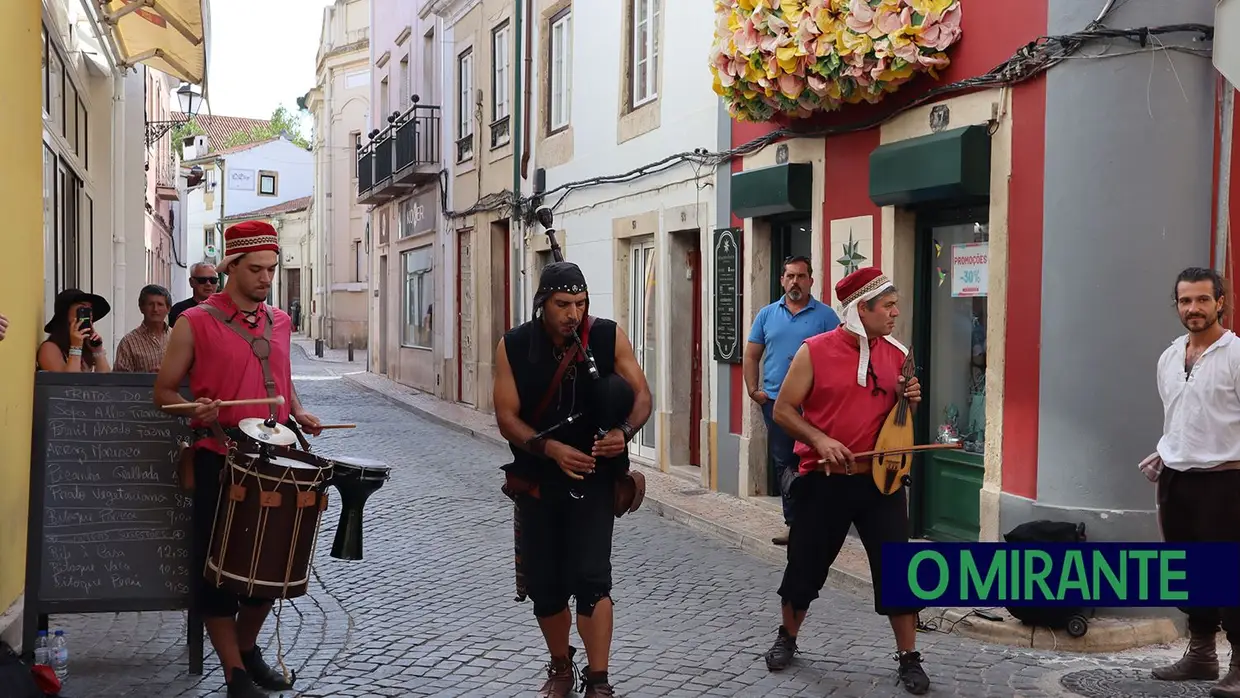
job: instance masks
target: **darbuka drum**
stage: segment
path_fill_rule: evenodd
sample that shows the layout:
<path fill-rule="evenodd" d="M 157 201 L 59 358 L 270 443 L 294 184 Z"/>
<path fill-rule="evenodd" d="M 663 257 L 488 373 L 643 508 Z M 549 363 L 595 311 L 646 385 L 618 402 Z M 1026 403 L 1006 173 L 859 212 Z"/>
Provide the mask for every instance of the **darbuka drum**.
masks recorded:
<path fill-rule="evenodd" d="M 226 465 L 205 572 L 208 582 L 237 594 L 266 599 L 290 599 L 305 595 L 321 515 L 327 504 L 326 483 L 331 479 L 333 464 L 314 455 L 279 446 L 265 446 L 254 452 L 245 452 L 250 444 L 241 442 Z"/>
<path fill-rule="evenodd" d="M 363 510 L 367 499 L 384 484 L 390 474 L 390 467 L 380 462 L 368 459 L 348 457 L 333 457 L 333 470 L 330 484 L 336 487 L 341 497 L 341 513 L 331 551 L 331 557 L 344 560 L 361 560 L 363 556 Z"/>

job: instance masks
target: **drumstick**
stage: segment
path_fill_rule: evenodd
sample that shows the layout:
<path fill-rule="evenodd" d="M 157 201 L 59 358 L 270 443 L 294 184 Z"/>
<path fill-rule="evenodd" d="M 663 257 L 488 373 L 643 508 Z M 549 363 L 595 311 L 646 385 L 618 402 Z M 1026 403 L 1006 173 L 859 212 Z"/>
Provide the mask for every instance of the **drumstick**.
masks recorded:
<path fill-rule="evenodd" d="M 252 405 L 264 405 L 268 404 L 277 405 L 282 405 L 285 401 L 281 395 L 274 398 L 246 399 L 227 401 L 221 401 L 220 407 Z M 163 406 L 163 409 L 177 409 L 194 408 L 198 407 L 203 403 L 191 402 L 186 403 L 176 403 Z"/>
<path fill-rule="evenodd" d="M 328 425 L 321 425 L 317 428 L 324 430 L 331 429 L 347 429 L 356 428 L 356 424 L 332 424 Z"/>

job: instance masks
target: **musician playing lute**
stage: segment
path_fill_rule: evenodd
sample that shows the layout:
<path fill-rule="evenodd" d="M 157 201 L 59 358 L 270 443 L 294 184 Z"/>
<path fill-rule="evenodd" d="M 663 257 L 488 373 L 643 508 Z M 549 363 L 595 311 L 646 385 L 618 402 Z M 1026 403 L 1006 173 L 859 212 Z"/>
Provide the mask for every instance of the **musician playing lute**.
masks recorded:
<path fill-rule="evenodd" d="M 270 599 L 242 598 L 212 584 L 203 575 L 215 525 L 216 511 L 227 454 L 225 429 L 236 428 L 242 419 L 257 417 L 284 423 L 292 416 L 306 433 L 316 435 L 321 432 L 319 420 L 304 410 L 293 387 L 291 372 L 291 321 L 285 311 L 265 304 L 280 259 L 277 230 L 265 222 L 247 221 L 228 228 L 224 235 L 224 256 L 215 271 L 231 276 L 225 288 L 185 311 L 173 330 L 154 390 L 154 402 L 161 407 L 185 401 L 178 391 L 186 377 L 199 405 L 190 416 L 195 438 L 192 470 L 184 470 L 183 477 L 193 489 L 191 590 L 193 607 L 204 616 L 204 626 L 224 670 L 228 698 L 259 698 L 266 695 L 261 689 L 277 691 L 291 690 L 293 682 L 267 664 L 256 641 L 273 605 Z M 287 399 L 277 405 L 221 406 L 221 401 L 283 397 Z"/>
<path fill-rule="evenodd" d="M 797 649 L 797 635 L 811 602 L 816 599 L 851 527 L 855 525 L 868 557 L 873 586 L 875 612 L 888 617 L 896 638 L 899 681 L 908 693 L 923 694 L 930 686 L 916 647 L 916 608 L 899 608 L 882 604 L 882 544 L 908 542 L 907 502 L 904 488 L 886 496 L 876 486 L 871 471 L 871 458 L 856 458 L 852 454 L 873 450 L 883 426 L 902 393 L 912 405 L 921 400 L 916 376 L 905 382 L 902 372 L 908 350 L 891 336 L 899 313 L 897 289 L 879 269 L 870 267 L 849 274 L 835 286 L 837 298 L 844 306 L 842 327 L 806 339 L 794 357 L 775 404 L 774 418 L 797 442 L 795 450 L 800 459 L 799 474 L 791 486 L 793 514 L 789 536 L 787 564 L 778 593 L 782 600 L 782 624 L 765 661 L 772 672 L 788 667 Z"/>
<path fill-rule="evenodd" d="M 586 698 L 599 698 L 615 695 L 607 674 L 612 633 L 612 540 L 617 488 L 629 468 L 627 445 L 651 414 L 651 394 L 629 339 L 614 321 L 589 316 L 589 293 L 581 270 L 570 262 L 554 262 L 543 269 L 534 301 L 534 318 L 506 333 L 496 349 L 495 409 L 499 429 L 512 446 L 514 462 L 504 467 L 507 477 L 504 492 L 514 500 L 518 559 L 518 601 L 528 595 L 551 657 L 539 695 L 560 698 L 575 689 L 575 665 L 569 639 L 573 621 L 568 599 L 575 596 L 578 630 L 585 646 L 588 664 L 584 679 Z M 632 408 L 624 421 L 600 438 L 598 416 L 607 412 L 593 381 L 614 377 L 622 378 L 633 390 Z M 573 333 L 577 333 L 582 345 L 592 352 L 600 378 L 592 378 Z"/>

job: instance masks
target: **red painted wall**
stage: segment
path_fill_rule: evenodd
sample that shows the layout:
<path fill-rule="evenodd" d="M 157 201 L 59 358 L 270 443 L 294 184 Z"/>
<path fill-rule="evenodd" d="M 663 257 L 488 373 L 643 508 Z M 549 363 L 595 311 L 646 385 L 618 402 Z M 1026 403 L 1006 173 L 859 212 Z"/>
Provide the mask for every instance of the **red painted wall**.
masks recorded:
<path fill-rule="evenodd" d="M 1012 93 L 1013 163 L 1009 209 L 1010 259 L 1008 282 L 1009 317 L 1005 367 L 1003 490 L 1023 496 L 1036 497 L 1042 225 L 1045 82 L 1040 78 L 1015 87 Z M 1026 2 L 964 2 L 961 41 L 949 51 L 952 63 L 937 82 L 924 75 L 876 105 L 860 105 L 789 124 L 790 129 L 804 131 L 862 123 L 886 115 L 936 85 L 943 85 L 987 72 L 1010 57 L 1021 47 L 1045 33 L 1047 26 L 1046 0 Z M 877 223 L 881 212 L 868 198 L 869 154 L 880 144 L 878 128 L 825 138 L 826 182 L 823 211 L 825 220 L 862 215 L 874 215 Z M 739 366 L 732 366 L 731 431 L 739 434 L 741 409 L 744 403 L 743 374 Z M 779 128 L 780 124 L 733 123 L 731 136 L 734 147 Z M 873 264 L 882 264 L 881 235 L 875 235 Z M 831 258 L 829 248 L 822 251 L 826 260 Z M 830 245 L 824 230 L 824 245 Z"/>

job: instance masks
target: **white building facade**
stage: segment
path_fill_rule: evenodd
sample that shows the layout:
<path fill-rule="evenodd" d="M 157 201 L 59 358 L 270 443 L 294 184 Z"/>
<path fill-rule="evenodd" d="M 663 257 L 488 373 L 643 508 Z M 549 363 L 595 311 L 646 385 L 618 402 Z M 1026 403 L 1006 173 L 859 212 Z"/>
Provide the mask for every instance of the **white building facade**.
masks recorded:
<path fill-rule="evenodd" d="M 630 446 L 632 456 L 662 469 L 701 479 L 711 440 L 707 432 L 713 363 L 709 354 L 708 276 L 715 203 L 715 169 L 682 161 L 621 183 L 564 188 L 564 184 L 626 173 L 699 148 L 714 152 L 720 131 L 717 96 L 700 76 L 712 39 L 714 16 L 711 3 L 626 0 L 605 6 L 582 0 L 536 0 L 533 55 L 533 133 L 535 167 L 546 173 L 541 205 L 553 209 L 558 240 L 567 260 L 580 265 L 590 286 L 592 315 L 612 318 L 627 332 L 654 394 L 654 413 Z M 527 307 L 541 270 L 552 258 L 541 225 L 526 230 L 524 267 L 528 281 L 521 307 Z M 674 26 L 675 41 L 664 40 Z M 532 186 L 540 184 L 537 169 Z"/>
<path fill-rule="evenodd" d="M 207 135 L 195 135 L 188 139 L 193 144 L 185 146 L 182 169 L 194 174 L 185 196 L 186 258 L 190 266 L 199 261 L 216 262 L 222 255 L 223 232 L 222 219 L 249 213 L 311 195 L 313 186 L 313 154 L 282 137 L 214 151 Z M 174 299 L 188 298 L 191 292 L 186 281 L 185 287 L 173 289 Z"/>
<path fill-rule="evenodd" d="M 444 157 L 454 148 L 443 112 L 443 47 L 452 41 L 432 2 L 413 3 L 400 0 L 371 0 L 369 61 L 371 114 L 357 154 L 358 202 L 368 207 L 371 253 L 369 370 L 440 397 L 454 396 L 458 373 L 452 364 L 456 275 L 442 219 Z"/>
<path fill-rule="evenodd" d="M 323 9 L 323 24 L 316 64 L 317 83 L 304 100 L 314 119 L 314 188 L 310 214 L 309 253 L 295 279 L 313 288 L 306 329 L 311 338 L 323 338 L 328 348 L 366 348 L 369 342 L 371 271 L 370 244 L 367 238 L 367 208 L 358 202 L 357 155 L 363 137 L 369 129 L 371 86 L 369 39 L 369 0 L 339 0 Z"/>
<path fill-rule="evenodd" d="M 43 7 L 43 69 L 44 314 L 50 318 L 57 292 L 74 287 L 105 296 L 114 310 L 96 325 L 112 351 L 121 337 L 140 321 L 136 295 L 147 281 L 148 263 L 144 237 L 146 180 L 144 167 L 145 79 L 139 72 L 118 70 L 113 58 L 103 47 L 108 39 L 96 32 L 94 19 L 76 2 L 46 2 Z"/>

